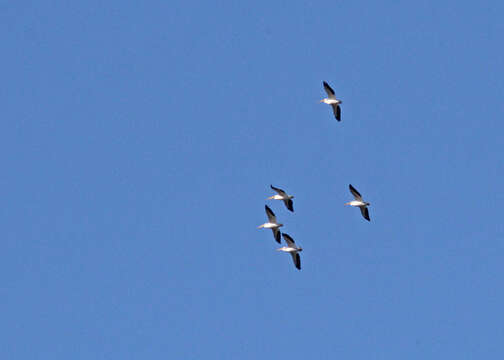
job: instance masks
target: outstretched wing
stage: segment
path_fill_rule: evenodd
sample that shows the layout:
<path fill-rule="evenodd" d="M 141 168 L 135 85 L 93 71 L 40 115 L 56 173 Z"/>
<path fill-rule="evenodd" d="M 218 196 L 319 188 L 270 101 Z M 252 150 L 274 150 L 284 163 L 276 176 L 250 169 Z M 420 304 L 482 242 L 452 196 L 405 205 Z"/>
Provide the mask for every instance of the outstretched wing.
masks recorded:
<path fill-rule="evenodd" d="M 267 205 L 265 205 L 265 209 L 268 219 L 270 223 L 277 223 L 275 214 L 273 212 Z"/>
<path fill-rule="evenodd" d="M 333 89 L 331 88 L 327 82 L 323 81 L 323 85 L 325 90 L 327 94 L 329 99 L 335 99 L 335 93 Z"/>
<path fill-rule="evenodd" d="M 337 120 L 337 121 L 341 121 L 341 109 L 339 105 L 337 104 L 333 104 L 332 106 L 334 115 Z"/>
<path fill-rule="evenodd" d="M 293 207 L 293 203 L 292 199 L 286 199 L 284 200 L 283 200 L 287 209 L 291 211 L 292 212 L 294 212 Z"/>
<path fill-rule="evenodd" d="M 362 197 L 360 193 L 350 184 L 349 185 L 349 189 L 352 194 L 356 200 L 361 201 L 362 201 Z"/>
<path fill-rule="evenodd" d="M 284 190 L 283 190 L 279 188 L 273 187 L 275 186 L 270 185 L 271 189 L 272 189 L 278 193 L 279 195 L 283 196 L 287 196 L 287 195 Z"/>
<path fill-rule="evenodd" d="M 362 206 L 361 208 L 360 206 L 360 210 L 362 215 L 366 220 L 370 221 L 370 218 L 368 208 L 366 206 Z"/>
<path fill-rule="evenodd" d="M 299 270 L 301 270 L 301 265 L 300 256 L 298 252 L 291 252 L 291 255 L 296 268 Z"/>
<path fill-rule="evenodd" d="M 282 233 L 282 235 L 288 246 L 289 247 L 296 248 L 296 246 L 294 240 L 288 234 L 284 233 Z"/>
<path fill-rule="evenodd" d="M 272 228 L 273 234 L 276 241 L 280 244 L 281 242 L 281 233 L 278 228 Z"/>

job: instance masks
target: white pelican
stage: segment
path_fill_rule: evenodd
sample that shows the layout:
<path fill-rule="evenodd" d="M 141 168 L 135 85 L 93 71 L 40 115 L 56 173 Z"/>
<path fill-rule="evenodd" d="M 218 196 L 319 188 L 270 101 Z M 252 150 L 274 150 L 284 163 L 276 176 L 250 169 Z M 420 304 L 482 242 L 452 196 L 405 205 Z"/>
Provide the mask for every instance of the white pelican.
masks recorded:
<path fill-rule="evenodd" d="M 281 224 L 277 223 L 276 217 L 272 210 L 266 205 L 265 204 L 265 208 L 268 219 L 268 222 L 261 225 L 257 228 L 267 228 L 272 229 L 275 240 L 279 243 L 281 243 L 280 234 L 279 228 L 283 226 L 283 224 Z"/>
<path fill-rule="evenodd" d="M 363 217 L 367 220 L 370 221 L 369 212 L 367 206 L 371 204 L 368 202 L 364 202 L 360 193 L 350 184 L 349 183 L 349 188 L 355 199 L 355 200 L 345 203 L 345 205 L 351 205 L 349 206 L 359 207 Z"/>
<path fill-rule="evenodd" d="M 323 81 L 324 88 L 328 95 L 328 98 L 324 98 L 319 102 L 323 102 L 332 106 L 333 112 L 337 121 L 341 121 L 341 110 L 339 104 L 343 103 L 342 102 L 341 100 L 336 99 L 334 90 L 331 88 L 327 82 Z"/>
<path fill-rule="evenodd" d="M 273 199 L 278 200 L 283 200 L 285 205 L 289 211 L 294 212 L 293 207 L 293 203 L 292 198 L 293 200 L 294 196 L 286 194 L 283 190 L 270 185 L 271 189 L 272 189 L 278 193 L 278 194 L 267 198 L 267 200 Z"/>
<path fill-rule="evenodd" d="M 299 252 L 303 250 L 302 248 L 297 246 L 294 241 L 288 234 L 284 233 L 282 233 L 282 235 L 287 244 L 288 245 L 277 249 L 277 251 L 282 251 L 290 253 L 292 257 L 293 261 L 295 265 L 298 270 L 301 270 L 301 265 Z"/>

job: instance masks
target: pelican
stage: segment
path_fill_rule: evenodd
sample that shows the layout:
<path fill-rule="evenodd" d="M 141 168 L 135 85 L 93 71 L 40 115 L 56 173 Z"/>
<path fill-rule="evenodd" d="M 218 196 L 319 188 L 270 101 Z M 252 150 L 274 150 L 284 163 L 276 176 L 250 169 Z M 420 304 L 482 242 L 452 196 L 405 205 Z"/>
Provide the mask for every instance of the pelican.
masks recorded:
<path fill-rule="evenodd" d="M 283 200 L 285 205 L 289 211 L 294 212 L 293 207 L 293 203 L 292 198 L 293 200 L 294 196 L 286 194 L 284 190 L 275 187 L 271 185 L 270 184 L 271 189 L 272 189 L 278 193 L 278 194 L 272 196 L 267 198 L 267 200 L 273 199 L 278 200 Z"/>
<path fill-rule="evenodd" d="M 333 112 L 337 121 L 341 121 L 341 110 L 339 104 L 343 103 L 342 102 L 341 100 L 336 99 L 334 90 L 331 88 L 327 82 L 323 81 L 323 84 L 324 88 L 328 95 L 328 98 L 325 98 L 319 101 L 332 106 Z"/>
<path fill-rule="evenodd" d="M 298 270 L 301 270 L 301 265 L 299 252 L 303 250 L 303 249 L 297 246 L 294 241 L 288 234 L 284 233 L 282 233 L 282 235 L 287 244 L 288 245 L 277 249 L 277 251 L 282 251 L 290 253 L 292 257 L 293 261 L 295 265 Z"/>
<path fill-rule="evenodd" d="M 349 188 L 350 192 L 354 195 L 355 200 L 345 203 L 345 205 L 351 205 L 349 206 L 359 207 L 363 217 L 367 220 L 370 221 L 369 212 L 367 206 L 371 205 L 370 204 L 369 202 L 364 202 L 360 193 L 350 184 L 349 183 Z"/>
<path fill-rule="evenodd" d="M 283 226 L 283 224 L 281 224 L 277 223 L 276 217 L 272 210 L 266 205 L 265 204 L 265 208 L 268 219 L 268 222 L 257 227 L 260 228 L 267 228 L 272 229 L 275 240 L 279 243 L 281 243 L 280 234 L 279 228 Z"/>

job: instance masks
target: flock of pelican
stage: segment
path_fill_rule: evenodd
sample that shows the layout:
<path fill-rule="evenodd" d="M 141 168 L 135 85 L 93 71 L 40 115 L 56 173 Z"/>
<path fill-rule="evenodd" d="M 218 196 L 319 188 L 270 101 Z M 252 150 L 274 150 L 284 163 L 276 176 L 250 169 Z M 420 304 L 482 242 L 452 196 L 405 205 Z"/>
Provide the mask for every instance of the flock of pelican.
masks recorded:
<path fill-rule="evenodd" d="M 281 233 L 280 228 L 284 225 L 278 222 L 274 213 L 266 204 L 265 209 L 268 221 L 257 228 L 262 228 L 271 229 L 275 240 L 281 245 L 281 236 L 285 241 L 287 246 L 280 247 L 276 251 L 283 251 L 291 254 L 295 267 L 299 270 L 301 270 L 301 262 L 299 254 L 303 249 L 297 245 L 291 236 L 285 233 Z M 323 99 L 320 101 L 331 106 L 335 117 L 337 121 L 341 121 L 341 110 L 340 105 L 342 101 L 336 98 L 334 91 L 326 81 L 323 81 L 323 85 L 328 97 Z M 349 183 L 349 189 L 354 198 L 355 199 L 344 204 L 347 205 L 359 208 L 364 219 L 370 222 L 369 209 L 368 211 L 369 202 L 364 201 L 360 193 Z M 288 194 L 283 190 L 272 185 L 270 185 L 271 189 L 278 193 L 267 198 L 267 200 L 282 200 L 289 211 L 294 212 L 293 201 L 294 196 Z"/>

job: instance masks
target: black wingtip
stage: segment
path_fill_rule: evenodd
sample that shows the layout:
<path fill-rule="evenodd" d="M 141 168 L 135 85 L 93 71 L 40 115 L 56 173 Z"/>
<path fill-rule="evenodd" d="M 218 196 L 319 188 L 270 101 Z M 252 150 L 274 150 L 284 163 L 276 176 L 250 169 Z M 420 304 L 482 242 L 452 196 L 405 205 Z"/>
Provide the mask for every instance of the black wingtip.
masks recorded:
<path fill-rule="evenodd" d="M 324 88 L 331 94 L 334 95 L 334 91 L 330 85 L 325 81 L 323 81 Z"/>
<path fill-rule="evenodd" d="M 282 236 L 285 237 L 283 238 L 287 240 L 287 239 L 291 241 L 292 241 L 294 240 L 290 237 L 291 236 L 285 233 L 282 233 Z"/>
<path fill-rule="evenodd" d="M 368 221 L 370 221 L 369 211 L 367 207 L 366 207 L 363 213 L 363 217 Z"/>
<path fill-rule="evenodd" d="M 280 245 L 281 243 L 281 233 L 279 230 L 276 234 L 276 240 Z"/>
<path fill-rule="evenodd" d="M 265 205 L 265 210 L 267 214 L 272 214 L 270 215 L 275 216 L 274 212 L 270 209 L 268 205 Z"/>

